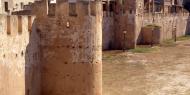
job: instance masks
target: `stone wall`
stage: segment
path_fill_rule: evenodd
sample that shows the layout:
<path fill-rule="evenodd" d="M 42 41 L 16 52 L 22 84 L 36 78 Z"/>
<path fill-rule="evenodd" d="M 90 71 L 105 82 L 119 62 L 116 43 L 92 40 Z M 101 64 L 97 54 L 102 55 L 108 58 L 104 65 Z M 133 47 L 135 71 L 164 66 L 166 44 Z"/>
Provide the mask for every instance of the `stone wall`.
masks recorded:
<path fill-rule="evenodd" d="M 143 15 L 143 8 L 144 4 L 143 0 L 132 0 L 134 1 L 129 0 L 125 0 L 124 5 L 121 5 L 118 0 L 117 3 L 117 8 L 116 12 L 114 16 L 114 24 L 115 22 L 114 29 L 114 43 L 113 45 L 115 49 L 131 48 L 135 48 L 136 46 L 137 35 L 140 33 L 142 23 Z M 125 34 L 122 32 L 126 31 L 127 33 Z M 122 10 L 122 6 L 124 6 L 123 8 Z M 125 39 L 124 37 L 125 35 Z"/>
<path fill-rule="evenodd" d="M 150 14 L 144 14 L 143 21 L 142 27 L 143 26 L 149 25 L 151 24 L 155 24 L 159 26 L 161 26 L 161 33 L 160 38 L 161 36 L 161 41 L 168 39 L 172 39 L 175 35 L 174 29 L 176 26 L 176 35 L 177 37 L 186 35 L 187 33 L 187 27 L 190 27 L 188 26 L 187 25 L 189 14 L 187 13 L 183 13 L 185 14 L 179 13 L 181 14 L 172 15 L 174 14 L 155 14 L 154 16 Z"/>
<path fill-rule="evenodd" d="M 114 39 L 114 26 L 115 28 L 114 23 L 114 18 L 112 17 L 103 17 L 103 45 L 102 43 L 103 47 L 103 50 L 108 50 L 113 49 Z"/>
<path fill-rule="evenodd" d="M 102 6 L 100 1 L 92 1 L 89 6 L 89 2 L 85 1 L 78 1 L 73 4 L 68 3 L 68 1 L 58 0 L 55 7 L 55 11 L 49 11 L 50 6 L 48 4 L 45 0 L 34 5 L 37 7 L 33 7 L 32 14 L 36 15 L 36 19 L 28 19 L 34 17 L 20 16 L 2 16 L 1 23 L 2 21 L 2 29 L 0 43 L 2 43 L 0 49 L 1 49 L 0 53 L 2 56 L 0 60 L 0 94 L 3 95 L 80 95 L 84 94 L 89 95 L 102 95 L 102 27 Z M 49 12 L 53 13 L 56 15 L 49 15 Z M 76 10 L 71 9 L 69 8 L 75 8 Z"/>
<path fill-rule="evenodd" d="M 115 22 L 114 20 L 115 25 L 114 34 L 115 34 L 114 39 L 114 48 L 117 49 L 123 49 L 125 43 L 126 43 L 126 47 L 129 48 L 134 48 L 135 44 L 135 25 L 136 9 L 136 0 L 126 0 L 124 5 L 126 6 L 123 8 L 125 9 L 121 10 L 123 5 L 120 4 L 118 0 L 117 2 L 117 6 L 116 6 L 117 8 L 116 13 L 114 19 L 115 17 Z M 126 38 L 125 40 L 124 37 L 123 31 L 127 31 Z"/>
<path fill-rule="evenodd" d="M 40 85 L 39 78 L 40 80 L 39 57 L 39 39 L 37 34 L 35 30 L 35 25 L 33 25 L 34 16 L 14 16 L 0 15 L 0 67 L 0 95 L 39 95 Z M 34 32 L 28 32 L 32 30 Z"/>
<path fill-rule="evenodd" d="M 152 24 L 156 24 L 162 27 L 161 32 L 161 41 L 168 39 L 170 39 L 174 36 L 173 32 L 174 28 L 175 25 L 177 28 L 177 37 L 182 36 L 189 33 L 189 23 L 187 23 L 187 18 L 188 20 L 189 13 L 181 12 L 177 13 L 175 17 L 172 13 L 155 13 L 155 17 L 151 12 L 150 14 L 144 13 L 144 0 L 132 0 L 134 1 L 129 0 L 125 0 L 123 3 L 123 4 L 117 0 L 115 4 L 113 16 L 113 17 L 110 18 L 113 19 L 113 24 L 112 24 L 112 20 L 110 20 L 107 23 L 108 18 L 106 17 L 103 18 L 103 48 L 106 49 L 116 49 L 131 48 L 135 48 L 138 43 L 140 42 L 141 38 L 141 28 L 147 25 Z M 126 31 L 127 33 L 125 34 L 122 32 Z M 114 48 L 109 48 L 110 46 Z M 109 27 L 112 26 L 113 25 L 113 27 Z M 111 23 L 109 22 L 110 21 L 111 21 Z"/>
<path fill-rule="evenodd" d="M 135 31 L 135 38 L 134 47 L 136 47 L 137 43 L 137 41 L 139 37 L 141 30 L 144 18 L 143 19 L 144 13 L 144 0 L 136 0 L 136 9 L 135 22 L 135 28 L 134 33 Z"/>
<path fill-rule="evenodd" d="M 190 35 L 190 17 L 188 17 L 187 21 L 186 34 L 189 35 Z"/>
<path fill-rule="evenodd" d="M 37 14 L 37 25 L 40 32 L 41 42 L 41 46 L 40 44 L 42 54 L 41 57 L 42 74 L 41 79 L 42 92 L 41 95 L 83 95 L 81 94 L 90 95 L 101 95 L 102 91 L 102 59 L 102 11 L 101 2 L 97 1 L 90 2 L 90 9 L 88 2 L 84 0 L 85 1 L 78 1 L 71 5 L 66 1 L 61 0 L 57 0 L 56 9 L 55 15 L 49 15 L 47 6 L 47 2 L 42 2 L 38 9 L 35 13 Z M 68 8 L 74 8 L 73 11 Z"/>

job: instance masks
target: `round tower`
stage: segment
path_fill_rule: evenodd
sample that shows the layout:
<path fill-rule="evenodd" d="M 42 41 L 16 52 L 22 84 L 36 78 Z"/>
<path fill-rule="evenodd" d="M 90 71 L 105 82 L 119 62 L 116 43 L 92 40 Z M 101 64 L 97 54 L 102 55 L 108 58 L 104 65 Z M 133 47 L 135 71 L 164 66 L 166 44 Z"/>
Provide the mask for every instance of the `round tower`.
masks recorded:
<path fill-rule="evenodd" d="M 37 16 L 38 23 L 38 30 L 41 36 L 41 68 L 42 66 L 41 73 L 41 86 L 42 92 L 41 90 L 42 95 L 102 95 L 102 9 L 101 0 L 57 0 L 56 3 L 46 2 L 47 16 L 41 19 L 41 16 Z"/>

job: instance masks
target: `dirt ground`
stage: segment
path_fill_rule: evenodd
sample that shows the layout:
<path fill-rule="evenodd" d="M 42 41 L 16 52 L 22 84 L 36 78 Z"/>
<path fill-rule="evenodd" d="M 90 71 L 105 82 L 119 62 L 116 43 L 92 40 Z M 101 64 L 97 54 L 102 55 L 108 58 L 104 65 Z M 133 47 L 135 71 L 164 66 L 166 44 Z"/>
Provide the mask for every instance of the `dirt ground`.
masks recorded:
<path fill-rule="evenodd" d="M 190 95 L 190 40 L 188 40 L 181 42 L 177 42 L 177 46 L 167 47 L 161 47 L 156 51 L 149 53 L 137 53 L 127 52 L 123 53 L 122 51 L 105 51 L 103 54 L 103 95 Z"/>

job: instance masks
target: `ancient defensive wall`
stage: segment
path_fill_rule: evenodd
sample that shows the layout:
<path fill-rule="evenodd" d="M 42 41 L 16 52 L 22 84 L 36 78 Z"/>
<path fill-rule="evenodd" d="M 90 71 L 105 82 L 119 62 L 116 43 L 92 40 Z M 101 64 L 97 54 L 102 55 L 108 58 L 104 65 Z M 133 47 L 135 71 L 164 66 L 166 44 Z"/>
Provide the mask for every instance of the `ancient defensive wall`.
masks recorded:
<path fill-rule="evenodd" d="M 103 48 L 104 50 L 115 49 L 122 49 L 127 48 L 125 49 L 135 48 L 137 44 L 139 44 L 143 41 L 142 37 L 143 27 L 147 26 L 148 25 L 156 25 L 160 27 L 161 27 L 160 32 L 161 33 L 157 35 L 153 37 L 155 37 L 159 36 L 160 38 L 160 42 L 166 40 L 174 38 L 174 34 L 177 37 L 184 36 L 188 34 L 190 34 L 189 31 L 190 22 L 189 19 L 189 13 L 185 11 L 185 9 L 176 13 L 172 13 L 168 12 L 168 13 L 163 12 L 147 13 L 144 9 L 144 0 L 125 0 L 125 2 L 123 2 L 123 5 L 118 2 L 120 1 L 117 1 L 112 4 L 114 2 L 104 2 L 103 5 L 105 7 L 103 19 Z M 145 38 L 147 38 L 151 39 L 152 35 L 151 31 Z M 114 5 L 114 10 L 110 11 L 109 7 Z M 124 35 L 124 31 L 126 32 Z"/>
<path fill-rule="evenodd" d="M 91 2 L 85 0 L 83 1 L 76 0 L 74 3 L 73 0 L 57 0 L 57 4 L 50 4 L 48 0 L 44 0 L 39 2 L 39 6 L 33 7 L 32 13 L 36 15 L 36 17 L 31 16 L 11 15 L 12 16 L 2 15 L 0 17 L 0 51 L 1 56 L 0 63 L 0 94 L 3 95 L 102 95 L 102 6 L 100 0 L 91 1 Z"/>
<path fill-rule="evenodd" d="M 36 15 L 37 25 L 37 29 L 40 33 L 41 43 L 40 47 L 41 54 L 41 67 L 42 65 L 41 74 L 41 95 L 102 95 L 102 8 L 101 1 L 97 0 L 92 1 L 80 0 L 57 0 L 57 4 L 52 4 L 44 0 L 38 8 L 34 11 Z"/>
<path fill-rule="evenodd" d="M 37 33 L 35 30 L 35 25 L 33 25 L 34 16 L 22 16 L 10 15 L 12 16 L 6 15 L 0 15 L 0 67 L 0 95 L 39 95 L 40 85 L 40 74 L 39 61 L 40 63 L 39 54 L 39 38 Z"/>
<path fill-rule="evenodd" d="M 189 15 L 189 13 L 185 13 L 169 14 L 164 14 L 160 13 L 162 14 L 156 13 L 158 14 L 144 14 L 143 19 L 142 27 L 146 26 L 147 25 L 153 24 L 157 25 L 161 27 L 160 36 L 160 41 L 168 40 L 169 39 L 173 39 L 175 35 L 178 37 L 183 36 L 189 34 L 188 26 L 189 20 L 188 21 Z M 151 34 L 150 32 L 150 35 L 147 37 L 151 37 L 152 32 Z M 140 34 L 139 37 L 141 36 Z M 175 34 L 174 33 L 175 31 Z"/>

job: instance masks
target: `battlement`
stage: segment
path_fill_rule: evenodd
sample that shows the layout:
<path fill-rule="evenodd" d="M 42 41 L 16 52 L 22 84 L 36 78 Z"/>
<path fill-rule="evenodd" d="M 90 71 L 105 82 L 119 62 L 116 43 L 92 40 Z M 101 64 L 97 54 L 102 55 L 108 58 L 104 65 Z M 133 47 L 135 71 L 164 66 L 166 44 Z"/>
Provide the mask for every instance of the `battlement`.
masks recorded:
<path fill-rule="evenodd" d="M 88 1 L 86 0 L 70 0 L 66 1 L 58 0 L 57 1 L 56 3 L 52 3 L 49 1 L 47 5 L 47 11 L 48 16 L 53 16 L 57 14 L 60 14 L 66 16 L 74 17 L 89 16 L 96 16 L 96 8 L 97 0 Z"/>
<path fill-rule="evenodd" d="M 35 15 L 39 17 L 39 16 L 43 16 L 53 17 L 57 15 L 63 15 L 69 17 L 75 17 L 90 16 L 95 16 L 97 15 L 96 10 L 97 10 L 95 6 L 97 5 L 97 2 L 101 2 L 102 1 L 92 0 L 91 1 L 85 0 L 70 0 L 66 1 L 58 0 L 54 1 L 48 0 L 42 0 L 40 1 L 36 1 L 27 5 L 24 5 L 24 9 L 19 11 L 16 11 L 12 12 L 12 14 L 17 15 Z"/>
<path fill-rule="evenodd" d="M 35 85 L 35 88 L 39 87 L 40 83 L 36 81 L 35 83 L 30 83 L 28 82 L 32 80 L 25 80 L 30 78 L 29 74 L 31 73 L 30 68 L 35 69 L 35 74 L 39 73 L 39 69 L 37 68 L 33 68 L 35 64 L 35 66 L 40 63 L 39 62 L 38 56 L 39 51 L 38 47 L 39 37 L 35 30 L 36 30 L 33 24 L 35 22 L 33 22 L 35 18 L 34 16 L 10 15 L 0 15 L 0 66 L 0 74 L 5 81 L 0 81 L 1 86 L 0 89 L 0 94 L 3 95 L 23 95 L 23 93 L 36 93 L 30 95 L 40 95 L 38 90 L 33 91 L 33 87 L 32 89 L 29 89 Z M 13 90 L 8 91 L 1 89 L 1 88 L 6 88 L 11 89 Z M 10 80 L 4 79 L 5 77 L 9 77 Z M 33 82 L 37 79 L 32 79 Z M 33 77 L 37 78 L 37 76 L 36 75 Z M 1 72 L 5 72 L 4 74 Z"/>
<path fill-rule="evenodd" d="M 32 31 L 32 27 L 33 21 L 35 17 L 36 16 L 31 16 L 15 15 L 0 15 L 0 35 L 6 35 L 10 36 L 21 35 L 23 33 L 27 33 Z"/>

